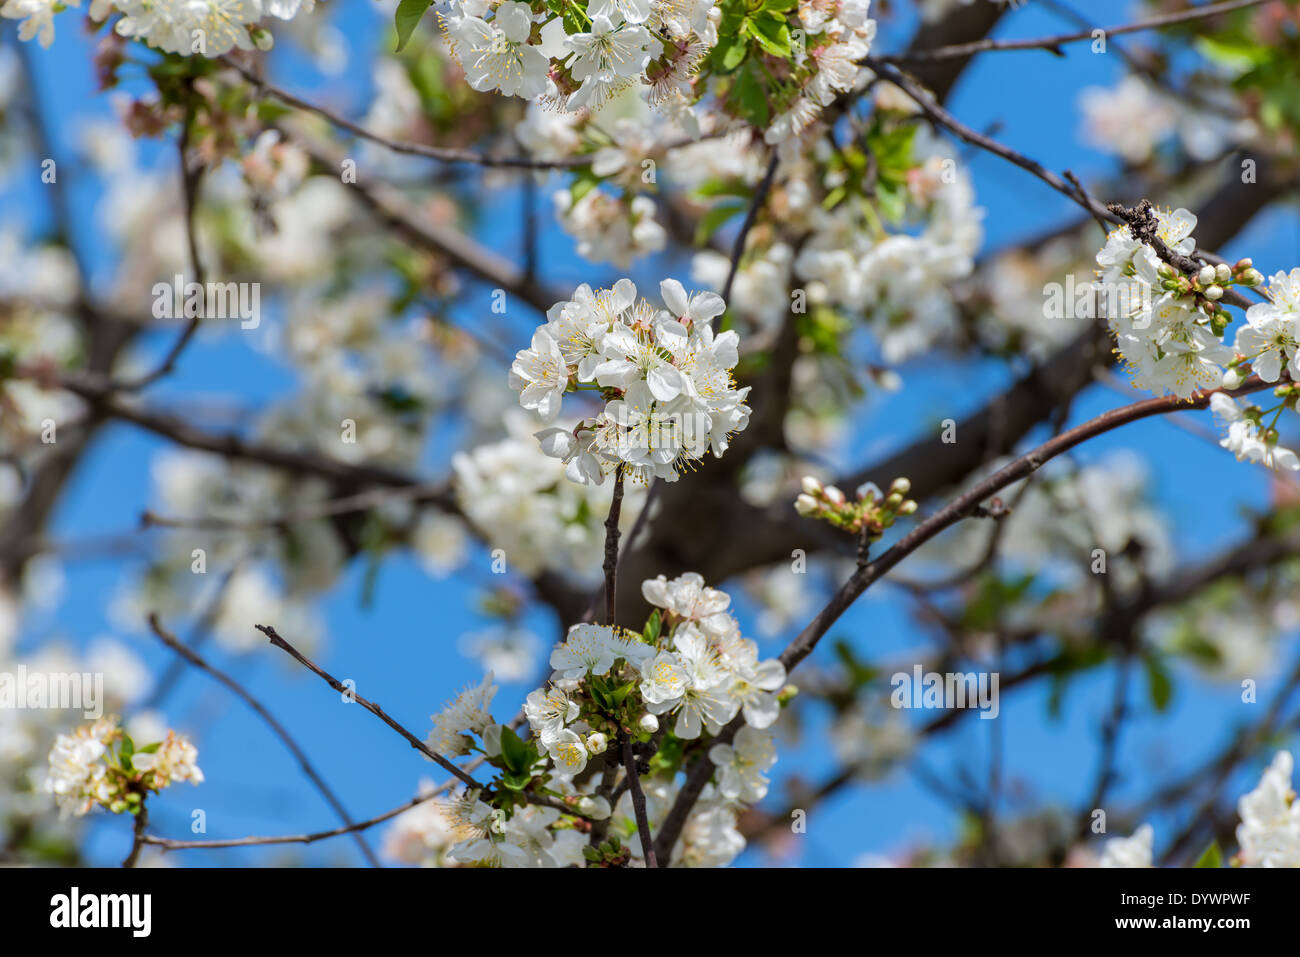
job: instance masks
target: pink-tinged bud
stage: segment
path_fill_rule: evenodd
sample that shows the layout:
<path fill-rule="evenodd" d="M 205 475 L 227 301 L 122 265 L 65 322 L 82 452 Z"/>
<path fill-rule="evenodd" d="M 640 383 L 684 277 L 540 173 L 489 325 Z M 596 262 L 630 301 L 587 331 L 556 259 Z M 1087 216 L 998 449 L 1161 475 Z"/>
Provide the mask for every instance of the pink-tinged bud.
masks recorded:
<path fill-rule="evenodd" d="M 1253 259 L 1246 257 L 1237 261 L 1233 267 L 1234 271 L 1240 271 L 1250 269 L 1253 265 Z"/>
<path fill-rule="evenodd" d="M 828 501 L 837 506 L 843 506 L 847 500 L 845 494 L 837 487 L 832 485 L 825 488 L 825 496 Z"/>

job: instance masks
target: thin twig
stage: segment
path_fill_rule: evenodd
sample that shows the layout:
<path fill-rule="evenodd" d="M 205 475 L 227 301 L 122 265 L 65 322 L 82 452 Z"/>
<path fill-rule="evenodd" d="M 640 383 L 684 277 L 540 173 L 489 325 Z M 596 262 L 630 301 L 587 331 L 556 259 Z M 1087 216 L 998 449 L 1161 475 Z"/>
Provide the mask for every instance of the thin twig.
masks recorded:
<path fill-rule="evenodd" d="M 148 620 L 149 626 L 160 641 L 191 665 L 208 674 L 231 691 L 251 708 L 277 736 L 294 756 L 305 774 L 346 826 L 353 826 L 354 822 L 338 797 L 329 786 L 285 727 L 254 697 L 235 680 L 206 661 L 196 652 L 183 644 L 162 626 L 156 614 L 150 613 Z M 381 867 L 380 862 L 363 837 L 359 833 L 354 837 L 359 849 L 372 867 Z"/>
<path fill-rule="evenodd" d="M 1060 47 L 1074 42 L 1094 40 L 1096 30 L 1100 29 L 1109 38 L 1207 18 L 1263 4 L 1269 0 L 1230 0 L 1230 2 L 1204 5 L 1127 24 L 1029 39 L 1009 40 L 986 38 L 970 42 L 879 57 L 882 62 L 893 63 L 925 62 L 939 60 L 965 58 L 982 52 L 1016 50 L 1046 50 L 1061 55 Z"/>
<path fill-rule="evenodd" d="M 773 148 L 764 176 L 755 189 L 744 221 L 732 247 L 730 268 L 721 293 L 724 302 L 729 302 L 733 285 L 736 278 L 748 235 L 773 183 L 779 161 L 778 149 Z M 714 320 L 715 331 L 720 326 L 724 313 Z"/>
<path fill-rule="evenodd" d="M 287 653 L 301 664 L 324 680 L 334 690 L 359 704 L 376 716 L 410 743 L 412 747 L 457 777 L 469 788 L 481 791 L 485 787 L 458 766 L 434 751 L 405 727 L 393 719 L 378 705 L 369 701 L 344 685 L 303 655 L 292 645 L 278 634 L 274 627 L 257 624 L 255 628 L 268 637 L 271 643 Z"/>
<path fill-rule="evenodd" d="M 171 839 L 157 836 L 145 835 L 141 838 L 143 843 L 159 846 L 166 850 L 218 848 L 296 843 L 310 843 L 347 834 L 357 834 L 390 819 L 438 796 L 444 788 L 439 788 L 431 792 L 420 795 L 401 805 L 368 820 L 329 830 L 297 835 L 258 837 L 248 837 L 236 839 L 191 841 Z"/>
<path fill-rule="evenodd" d="M 148 822 L 148 814 L 146 802 L 142 799 L 139 807 L 134 816 L 132 843 L 131 849 L 122 864 L 122 868 L 135 868 L 143 846 L 148 841 L 145 832 Z"/>

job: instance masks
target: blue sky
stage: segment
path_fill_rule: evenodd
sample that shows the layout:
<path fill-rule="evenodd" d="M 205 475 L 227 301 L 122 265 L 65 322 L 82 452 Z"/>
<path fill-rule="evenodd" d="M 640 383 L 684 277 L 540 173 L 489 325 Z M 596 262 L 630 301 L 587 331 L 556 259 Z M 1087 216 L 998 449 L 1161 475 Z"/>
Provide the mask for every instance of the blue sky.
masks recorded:
<path fill-rule="evenodd" d="M 321 662 L 421 735 L 444 700 L 480 675 L 479 666 L 456 651 L 456 638 L 487 625 L 457 581 L 431 581 L 408 556 L 394 555 L 382 566 L 375 603 L 361 607 L 363 567 L 353 566 L 321 605 L 331 638 Z M 152 803 L 154 832 L 186 837 L 191 807 L 206 810 L 209 838 L 299 832 L 333 827 L 337 820 L 272 733 L 245 707 L 205 676 L 190 672 L 168 699 L 167 717 L 196 736 L 207 781 L 199 789 L 177 788 Z M 233 673 L 289 727 L 356 818 L 367 817 L 407 800 L 432 768 L 403 741 L 358 707 L 339 707 L 337 695 L 269 648 L 240 659 L 208 648 L 213 660 Z M 1113 83 L 1122 63 L 1079 46 L 1063 59 L 1035 52 L 992 54 L 977 59 L 949 104 L 952 111 L 978 130 L 999 122 L 998 137 L 1056 169 L 1071 168 L 1086 181 L 1112 168 L 1114 162 L 1079 142 L 1076 94 L 1084 85 Z M 1035 793 L 1077 806 L 1091 782 L 1096 760 L 1095 730 L 1109 699 L 1112 675 L 1108 669 L 1078 681 L 1059 721 L 1047 717 L 1044 687 L 1007 693 L 1001 722 L 965 721 L 926 750 L 927 765 L 945 775 L 959 762 L 979 769 L 993 723 L 1004 734 L 1007 772 Z M 1157 418 L 1104 437 L 1079 451 L 1085 461 L 1116 449 L 1132 449 L 1146 459 L 1184 555 L 1194 555 L 1246 533 L 1239 506 L 1266 502 L 1266 475 Z M 885 782 L 844 791 L 810 814 L 808 833 L 783 864 L 834 865 L 955 834 L 954 815 L 908 776 L 899 774 Z M 1121 798 L 1142 794 L 1145 767 L 1189 767 L 1217 747 L 1241 711 L 1235 686 L 1214 686 L 1189 676 L 1166 714 L 1155 715 L 1141 693 L 1121 748 Z M 107 430 L 68 488 L 55 519 L 55 536 L 78 541 L 130 530 L 148 503 L 150 460 L 165 444 L 125 426 Z M 1006 378 L 992 366 L 943 366 L 935 377 L 904 368 L 904 392 L 870 401 L 862 418 L 873 423 L 850 447 L 880 449 L 941 416 L 959 418 Z M 286 85 L 355 118 L 366 108 L 372 52 L 386 40 L 387 12 L 366 0 L 340 0 L 326 5 L 346 35 L 351 57 L 346 76 L 323 80 L 285 46 L 277 77 Z M 89 56 L 93 45 L 71 11 L 60 18 L 58 39 L 50 51 L 33 50 L 60 154 L 73 155 L 81 122 L 111 114 L 105 96 L 96 94 Z M 979 200 L 986 209 L 986 249 L 1012 243 L 1075 213 L 1072 204 L 1023 172 L 982 152 L 969 160 Z M 226 393 L 248 407 L 288 390 L 273 359 L 228 336 L 190 351 L 173 377 L 150 393 L 160 404 L 177 395 Z M 121 560 L 82 559 L 68 555 L 66 596 L 56 610 L 33 621 L 21 639 L 25 650 L 52 636 L 81 644 L 113 631 L 106 607 L 128 569 Z M 850 639 L 865 657 L 886 657 L 919 641 L 896 592 L 882 585 L 858 603 L 830 634 Z M 1221 252 L 1230 259 L 1252 253 L 1265 273 L 1300 265 L 1300 239 L 1293 210 L 1272 209 Z M 315 865 L 356 864 L 360 857 L 350 840 L 337 840 L 290 851 L 243 849 L 183 853 L 183 863 L 221 866 L 269 863 L 289 854 Z M 49 222 L 38 171 L 23 166 L 0 185 L 3 220 L 26 222 L 33 234 Z M 608 266 L 584 267 L 566 237 L 552 225 L 544 235 L 542 269 L 555 286 L 609 278 Z M 517 190 L 494 191 L 479 238 L 504 252 L 517 247 Z M 82 248 L 100 273 L 112 264 L 92 213 L 102 186 L 68 176 L 91 242 Z M 125 821 L 100 819 L 92 828 L 88 854 L 97 864 L 119 861 L 129 840 Z M 813 734 L 800 754 L 783 747 L 778 769 L 818 780 L 829 771 L 828 752 Z M 1071 28 L 1033 5 L 1008 17 L 1000 36 L 1034 36 Z M 1123 402 L 1110 390 L 1094 389 L 1075 404 L 1074 421 Z M 1088 4 L 1089 14 L 1107 25 L 1127 20 L 1129 4 L 1106 0 Z M 170 663 L 170 654 L 138 636 L 133 645 L 157 673 Z M 498 697 L 498 718 L 511 716 L 528 687 L 507 684 Z M 638 264 L 633 278 L 654 282 L 670 267 L 685 279 L 685 268 L 651 261 Z M 530 621 L 546 642 L 556 635 L 556 623 L 540 612 Z M 536 317 L 515 314 L 514 327 L 523 344 Z M 464 317 L 487 302 L 481 289 L 463 304 Z M 752 607 L 740 602 L 741 625 L 752 626 Z M 766 654 L 780 650 L 783 636 L 763 643 Z M 443 462 L 452 449 L 434 448 L 429 457 Z M 896 431 L 880 431 L 884 421 L 903 423 Z M 159 148 L 145 145 L 146 165 Z M 743 863 L 766 862 L 751 851 Z M 947 384 L 944 394 L 922 380 Z M 877 48 L 891 47 L 887 31 Z"/>

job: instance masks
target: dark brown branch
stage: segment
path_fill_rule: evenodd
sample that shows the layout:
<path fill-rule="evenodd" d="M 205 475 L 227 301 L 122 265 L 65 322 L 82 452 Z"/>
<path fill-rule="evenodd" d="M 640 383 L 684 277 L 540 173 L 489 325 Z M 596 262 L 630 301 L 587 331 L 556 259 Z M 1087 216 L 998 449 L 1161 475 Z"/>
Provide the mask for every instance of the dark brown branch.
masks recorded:
<path fill-rule="evenodd" d="M 148 822 L 148 813 L 145 801 L 142 799 L 139 807 L 134 815 L 132 841 L 132 845 L 128 854 L 122 864 L 122 868 L 133 868 L 137 865 L 138 859 L 144 844 L 148 841 L 145 832 Z"/>
<path fill-rule="evenodd" d="M 623 763 L 626 770 L 628 787 L 630 791 L 639 835 L 643 850 L 645 865 L 648 869 L 658 867 L 655 845 L 651 835 L 647 816 L 645 796 L 642 789 L 630 735 L 622 734 Z"/>
<path fill-rule="evenodd" d="M 624 492 L 624 473 L 619 469 L 615 472 L 612 498 L 608 514 L 604 524 L 605 530 L 605 537 L 603 569 L 605 580 L 605 624 L 611 627 L 616 627 L 617 572 L 619 553 L 619 523 Z"/>

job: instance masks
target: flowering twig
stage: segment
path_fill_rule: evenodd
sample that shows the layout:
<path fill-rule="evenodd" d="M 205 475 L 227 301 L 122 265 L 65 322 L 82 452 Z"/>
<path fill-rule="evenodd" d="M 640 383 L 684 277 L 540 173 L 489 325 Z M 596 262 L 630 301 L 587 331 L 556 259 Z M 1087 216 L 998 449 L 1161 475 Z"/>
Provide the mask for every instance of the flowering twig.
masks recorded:
<path fill-rule="evenodd" d="M 817 615 L 778 657 L 788 674 L 809 655 L 828 630 L 867 588 L 933 537 L 964 518 L 971 516 L 988 497 L 1039 470 L 1046 462 L 1089 439 L 1134 421 L 1183 409 L 1205 409 L 1216 392 L 1235 396 L 1257 392 L 1271 385 L 1253 377 L 1236 389 L 1203 390 L 1184 400 L 1174 396 L 1155 397 L 1109 411 L 1060 434 L 1018 458 L 962 494 L 909 532 L 878 558 L 858 568 Z M 692 769 L 660 829 L 656 851 L 662 856 L 668 856 L 683 826 L 714 770 L 708 755 L 702 753 Z M 739 716 L 724 727 L 715 740 L 719 743 L 730 743 L 744 722 Z"/>
<path fill-rule="evenodd" d="M 284 726 L 255 698 L 235 680 L 206 661 L 196 652 L 182 643 L 162 626 L 154 612 L 148 616 L 148 623 L 155 636 L 164 644 L 191 665 L 208 674 L 230 690 L 250 707 L 280 739 L 297 760 L 304 773 L 347 827 L 355 823 L 338 797 L 328 785 Z M 382 866 L 361 834 L 355 836 L 358 847 L 372 867 Z"/>

